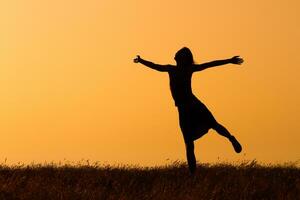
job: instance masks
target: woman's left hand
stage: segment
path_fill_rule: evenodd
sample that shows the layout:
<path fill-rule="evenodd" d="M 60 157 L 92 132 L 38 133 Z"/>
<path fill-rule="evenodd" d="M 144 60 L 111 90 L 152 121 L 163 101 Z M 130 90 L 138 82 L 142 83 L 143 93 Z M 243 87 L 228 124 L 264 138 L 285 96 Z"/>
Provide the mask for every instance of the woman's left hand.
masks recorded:
<path fill-rule="evenodd" d="M 140 56 L 138 54 L 137 56 L 134 60 L 134 63 L 139 63 L 140 61 Z"/>

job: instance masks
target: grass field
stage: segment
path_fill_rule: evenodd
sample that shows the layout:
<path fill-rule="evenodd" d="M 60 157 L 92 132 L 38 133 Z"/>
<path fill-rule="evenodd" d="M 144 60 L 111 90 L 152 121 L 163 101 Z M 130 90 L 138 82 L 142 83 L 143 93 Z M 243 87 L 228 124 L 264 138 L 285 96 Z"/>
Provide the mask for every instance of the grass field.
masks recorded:
<path fill-rule="evenodd" d="M 207 200 L 212 199 L 232 200 L 239 199 L 266 199 L 295 200 L 300 199 L 300 168 L 295 164 L 273 165 L 259 165 L 254 161 L 235 164 L 229 164 L 223 163 L 210 165 L 208 164 L 199 164 L 195 175 L 191 177 L 185 164 L 177 162 L 161 167 L 144 168 L 136 166 L 105 166 L 97 164 L 82 163 L 74 164 L 49 164 L 37 165 L 39 164 L 8 166 L 4 164 L 0 165 L 0 199 L 26 199 L 30 200 L 41 199 L 70 199 L 74 200 L 79 199 L 114 199 L 122 200 L 133 199 L 141 200 L 148 199 L 161 199 L 170 200 L 174 199 L 187 200 L 203 199 Z"/>

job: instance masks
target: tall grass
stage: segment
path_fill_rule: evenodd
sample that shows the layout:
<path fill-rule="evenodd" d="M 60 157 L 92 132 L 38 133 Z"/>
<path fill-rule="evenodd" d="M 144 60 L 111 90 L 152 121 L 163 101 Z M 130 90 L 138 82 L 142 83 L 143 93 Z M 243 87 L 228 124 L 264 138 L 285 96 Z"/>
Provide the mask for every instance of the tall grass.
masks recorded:
<path fill-rule="evenodd" d="M 255 162 L 255 161 L 232 164 L 228 163 L 210 164 L 199 164 L 195 175 L 191 176 L 185 164 L 177 162 L 161 167 L 115 166 L 85 163 L 71 164 L 53 163 L 9 166 L 4 164 L 0 165 L 0 199 L 26 199 L 30 200 L 41 199 L 70 199 L 74 200 L 79 199 L 98 199 L 102 200 L 111 199 L 121 199 L 125 200 L 130 199 L 144 200 L 149 199 L 163 199 L 167 200 L 178 199 L 182 200 L 209 199 L 235 200 L 236 199 L 278 199 L 283 200 L 287 199 L 294 200 L 300 199 L 300 169 L 295 164 L 273 165 L 262 165 Z"/>

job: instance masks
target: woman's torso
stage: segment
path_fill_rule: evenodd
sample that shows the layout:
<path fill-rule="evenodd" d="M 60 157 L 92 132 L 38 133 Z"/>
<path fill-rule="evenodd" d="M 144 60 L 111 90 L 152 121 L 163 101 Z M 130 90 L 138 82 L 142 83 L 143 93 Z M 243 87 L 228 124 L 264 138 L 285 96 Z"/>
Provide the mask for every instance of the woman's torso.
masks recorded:
<path fill-rule="evenodd" d="M 192 90 L 191 84 L 192 74 L 193 74 L 192 70 L 179 68 L 180 67 L 175 67 L 177 68 L 169 72 L 170 84 L 170 90 L 176 106 L 183 106 L 189 104 L 198 99 L 193 95 Z"/>

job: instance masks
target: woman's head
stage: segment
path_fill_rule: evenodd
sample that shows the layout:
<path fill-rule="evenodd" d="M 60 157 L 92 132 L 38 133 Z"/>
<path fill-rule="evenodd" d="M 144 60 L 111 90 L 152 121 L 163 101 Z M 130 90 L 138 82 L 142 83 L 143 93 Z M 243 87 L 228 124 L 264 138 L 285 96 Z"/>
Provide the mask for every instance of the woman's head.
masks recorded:
<path fill-rule="evenodd" d="M 175 56 L 174 60 L 175 59 L 177 63 L 177 65 L 181 65 L 188 66 L 193 64 L 194 62 L 192 53 L 189 48 L 185 47 L 184 47 L 178 51 L 175 55 Z"/>

